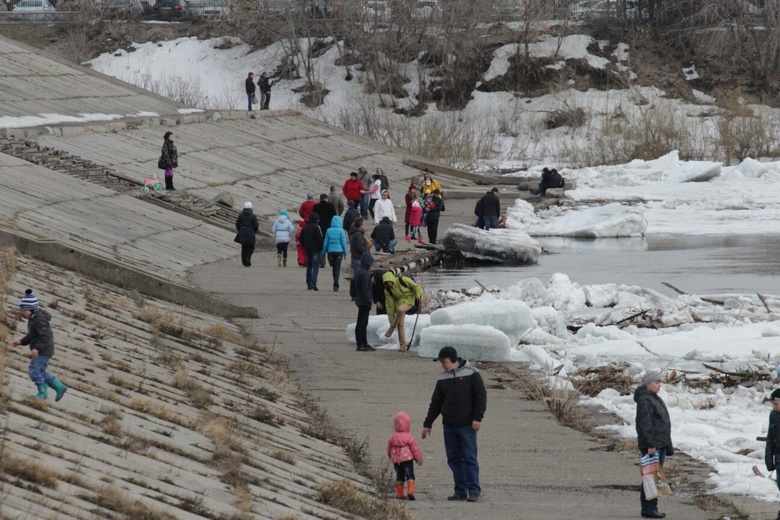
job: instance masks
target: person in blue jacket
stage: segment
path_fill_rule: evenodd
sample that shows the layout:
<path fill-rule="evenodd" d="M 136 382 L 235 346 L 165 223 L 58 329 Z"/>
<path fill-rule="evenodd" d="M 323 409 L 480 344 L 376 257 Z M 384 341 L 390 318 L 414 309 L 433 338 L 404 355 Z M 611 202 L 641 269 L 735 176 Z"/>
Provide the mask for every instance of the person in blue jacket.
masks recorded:
<path fill-rule="evenodd" d="M 347 252 L 347 243 L 346 234 L 342 226 L 342 221 L 340 216 L 337 215 L 332 217 L 330 226 L 327 230 L 324 236 L 322 254 L 327 255 L 328 261 L 332 267 L 333 281 L 333 290 L 337 292 L 339 288 L 339 279 L 342 260 Z"/>
<path fill-rule="evenodd" d="M 277 267 L 287 267 L 288 245 L 294 239 L 295 233 L 295 229 L 289 218 L 288 212 L 283 208 L 273 225 L 272 230 L 273 234 L 274 232 L 277 251 Z"/>

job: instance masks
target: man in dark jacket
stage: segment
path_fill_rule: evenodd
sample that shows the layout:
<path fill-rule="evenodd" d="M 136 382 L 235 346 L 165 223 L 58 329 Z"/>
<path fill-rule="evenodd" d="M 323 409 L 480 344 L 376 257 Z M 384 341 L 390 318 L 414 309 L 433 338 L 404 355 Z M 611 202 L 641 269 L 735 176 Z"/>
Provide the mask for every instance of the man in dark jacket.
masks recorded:
<path fill-rule="evenodd" d="M 394 253 L 394 249 L 397 243 L 397 239 L 395 237 L 392 223 L 389 217 L 383 217 L 379 224 L 372 230 L 371 239 L 376 252 L 382 251 L 390 253 Z"/>
<path fill-rule="evenodd" d="M 242 265 L 246 267 L 251 266 L 251 259 L 256 243 L 256 234 L 259 229 L 259 223 L 257 218 L 253 211 L 251 202 L 245 202 L 242 212 L 238 215 L 235 226 L 238 232 L 235 241 L 241 243 L 241 253 Z"/>
<path fill-rule="evenodd" d="M 549 169 L 545 167 L 542 172 L 541 181 L 537 190 L 530 190 L 531 194 L 544 196 L 547 190 L 553 188 L 563 188 L 565 184 L 565 180 L 556 169 Z"/>
<path fill-rule="evenodd" d="M 267 76 L 266 72 L 263 72 L 258 82 L 261 94 L 261 110 L 268 110 L 270 105 L 271 91 L 273 84 Z"/>
<path fill-rule="evenodd" d="M 323 237 L 325 236 L 334 216 L 336 216 L 336 210 L 334 205 L 330 202 L 327 194 L 320 194 L 320 202 L 314 205 L 312 209 L 319 217 L 319 224 Z M 322 255 L 320 257 L 320 267 L 325 267 L 326 256 Z"/>
<path fill-rule="evenodd" d="M 444 203 L 441 197 L 441 191 L 437 189 L 433 191 L 433 196 L 430 207 L 425 208 L 426 220 L 427 230 L 428 228 L 429 243 L 436 244 L 440 212 L 444 210 Z"/>
<path fill-rule="evenodd" d="M 439 375 L 423 425 L 422 438 L 430 436 L 433 423 L 441 413 L 444 435 L 445 449 L 449 467 L 453 473 L 454 483 L 454 494 L 447 498 L 451 501 L 461 501 L 478 502 L 481 491 L 479 480 L 479 466 L 477 458 L 477 435 L 486 409 L 487 397 L 484 383 L 478 371 L 465 360 L 460 359 L 455 348 L 448 346 L 444 346 L 434 361 L 439 361 L 444 371 Z"/>
<path fill-rule="evenodd" d="M 343 223 L 343 227 L 349 236 L 349 233 L 352 228 L 354 222 L 359 216 L 359 212 L 356 208 L 356 203 L 351 200 L 347 202 L 348 208 L 344 216 Z"/>
<path fill-rule="evenodd" d="M 374 260 L 367 251 L 362 256 L 360 262 L 360 266 L 354 274 L 355 296 L 353 299 L 358 309 L 358 313 L 355 332 L 356 335 L 357 351 L 375 351 L 376 349 L 370 346 L 367 339 L 367 327 L 373 300 L 371 277 L 369 269 Z"/>
<path fill-rule="evenodd" d="M 27 289 L 21 300 L 19 307 L 23 316 L 27 321 L 27 335 L 20 340 L 12 343 L 13 348 L 20 345 L 29 346 L 31 360 L 28 367 L 28 374 L 37 387 L 38 393 L 32 398 L 46 400 L 48 396 L 47 386 L 56 391 L 56 401 L 61 400 L 68 388 L 55 377 L 47 372 L 48 363 L 53 356 L 55 351 L 53 333 L 50 322 L 52 316 L 47 312 L 39 307 L 39 303 L 37 298 L 33 293 L 31 289 Z"/>
<path fill-rule="evenodd" d="M 255 97 L 256 89 L 255 84 L 253 79 L 254 75 L 251 71 L 245 81 L 245 87 L 248 99 L 248 111 L 253 111 L 253 101 Z"/>
<path fill-rule="evenodd" d="M 320 256 L 324 241 L 322 232 L 318 224 L 319 216 L 316 212 L 310 214 L 308 223 L 302 228 L 299 239 L 301 244 L 305 251 L 307 263 L 306 266 L 306 281 L 308 290 L 318 291 L 317 284 L 317 278 L 320 265 Z"/>
<path fill-rule="evenodd" d="M 673 455 L 674 451 L 671 438 L 671 424 L 668 411 L 662 399 L 657 395 L 662 385 L 662 375 L 656 371 L 648 371 L 643 377 L 634 394 L 634 400 L 637 404 L 636 425 L 639 449 L 642 455 L 658 456 L 660 465 L 663 466 L 665 457 Z M 664 518 L 666 514 L 658 511 L 658 499 L 647 500 L 644 491 L 644 487 L 640 486 L 641 517 L 650 518 Z"/>
<path fill-rule="evenodd" d="M 766 439 L 765 452 L 765 463 L 768 471 L 774 471 L 780 464 L 780 389 L 775 389 L 770 396 L 770 400 L 773 409 L 770 413 L 769 418 L 769 425 Z M 778 481 L 778 487 L 780 490 L 780 481 Z M 780 512 L 777 516 L 780 517 Z"/>
<path fill-rule="evenodd" d="M 484 229 L 489 230 L 494 228 L 498 228 L 498 219 L 501 213 L 500 201 L 497 195 L 499 191 L 497 187 L 494 187 L 491 191 L 487 192 L 480 200 L 481 204 L 482 217 L 484 224 Z"/>
<path fill-rule="evenodd" d="M 352 228 L 349 233 L 350 251 L 353 269 L 355 273 L 359 269 L 361 256 L 370 249 L 370 244 L 365 236 L 364 222 L 364 218 L 357 218 L 354 222 Z"/>

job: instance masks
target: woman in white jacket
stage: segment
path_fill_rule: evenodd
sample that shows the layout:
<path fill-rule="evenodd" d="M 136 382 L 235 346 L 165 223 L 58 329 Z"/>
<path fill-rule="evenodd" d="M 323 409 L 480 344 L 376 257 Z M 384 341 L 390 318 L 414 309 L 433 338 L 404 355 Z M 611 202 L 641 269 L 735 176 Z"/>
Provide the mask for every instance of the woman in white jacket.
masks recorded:
<path fill-rule="evenodd" d="M 381 192 L 381 199 L 377 201 L 374 207 L 374 224 L 378 224 L 382 219 L 384 217 L 388 217 L 394 225 L 397 221 L 396 215 L 392 201 L 389 197 L 389 193 L 386 189 Z"/>
<path fill-rule="evenodd" d="M 295 230 L 286 210 L 282 209 L 279 216 L 273 224 L 272 232 L 274 233 L 277 250 L 277 267 L 287 266 L 287 249 L 290 242 L 295 237 Z"/>

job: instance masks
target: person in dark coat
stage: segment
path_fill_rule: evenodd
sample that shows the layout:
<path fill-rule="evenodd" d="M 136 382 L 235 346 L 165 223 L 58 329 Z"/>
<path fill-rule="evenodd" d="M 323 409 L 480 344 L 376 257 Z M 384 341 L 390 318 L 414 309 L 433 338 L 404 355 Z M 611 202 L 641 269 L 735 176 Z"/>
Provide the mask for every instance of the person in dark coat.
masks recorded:
<path fill-rule="evenodd" d="M 671 438 L 671 421 L 664 401 L 657 395 L 661 388 L 662 382 L 662 375 L 656 371 L 648 371 L 642 378 L 639 386 L 634 393 L 634 400 L 637 404 L 636 421 L 636 428 L 638 439 L 638 447 L 642 455 L 658 456 L 660 465 L 663 466 L 665 457 L 673 455 L 674 451 Z M 664 518 L 665 514 L 658 511 L 658 499 L 646 500 L 643 486 L 640 486 L 641 517 L 650 518 Z"/>
<path fill-rule="evenodd" d="M 368 252 L 371 246 L 370 242 L 365 238 L 364 219 L 362 218 L 357 218 L 354 222 L 349 234 L 350 251 L 353 269 L 354 273 L 360 268 L 360 260 L 362 257 L 363 253 Z"/>
<path fill-rule="evenodd" d="M 235 225 L 237 231 L 236 242 L 241 243 L 241 255 L 242 265 L 246 267 L 251 266 L 251 260 L 256 244 L 256 234 L 259 229 L 259 222 L 253 211 L 251 202 L 245 202 L 242 211 L 238 216 Z"/>
<path fill-rule="evenodd" d="M 245 81 L 245 87 L 248 99 L 248 111 L 253 111 L 253 101 L 255 97 L 256 87 L 253 79 L 254 75 L 251 71 Z"/>
<path fill-rule="evenodd" d="M 271 96 L 271 90 L 274 83 L 268 78 L 266 73 L 263 72 L 258 82 L 261 94 L 261 110 L 268 110 L 269 108 Z"/>
<path fill-rule="evenodd" d="M 359 212 L 356 207 L 357 205 L 355 201 L 350 200 L 347 204 L 348 208 L 344 216 L 343 223 L 343 228 L 348 234 L 352 228 L 354 222 L 359 216 Z"/>
<path fill-rule="evenodd" d="M 376 315 L 386 315 L 387 311 L 385 307 L 385 287 L 383 281 L 383 276 L 388 270 L 377 269 L 371 271 L 372 279 L 372 285 L 373 301 L 376 305 Z"/>
<path fill-rule="evenodd" d="M 440 190 L 436 189 L 433 193 L 433 197 L 429 207 L 424 208 L 425 215 L 427 215 L 426 220 L 429 239 L 429 243 L 436 244 L 440 212 L 444 210 L 444 204 Z"/>
<path fill-rule="evenodd" d="M 389 217 L 383 217 L 380 223 L 372 230 L 371 239 L 376 252 L 382 251 L 390 253 L 394 253 L 394 249 L 397 243 L 397 239 L 395 238 L 393 226 Z"/>
<path fill-rule="evenodd" d="M 310 214 L 308 222 L 301 231 L 300 237 L 300 241 L 306 253 L 306 275 L 307 289 L 317 291 L 317 278 L 320 265 L 320 257 L 324 241 L 322 232 L 318 224 L 319 216 L 316 212 Z"/>
<path fill-rule="evenodd" d="M 166 190 L 169 191 L 175 190 L 173 183 L 174 169 L 178 167 L 178 159 L 177 150 L 173 138 L 173 134 L 171 131 L 167 131 L 164 135 L 164 142 L 162 147 L 160 160 L 161 164 L 165 166 L 165 174 L 164 172 Z"/>
<path fill-rule="evenodd" d="M 23 346 L 29 346 L 31 359 L 28 368 L 28 374 L 33 382 L 37 387 L 38 393 L 31 398 L 44 400 L 48 399 L 48 386 L 56 391 L 56 402 L 61 400 L 68 388 L 55 377 L 47 372 L 48 363 L 54 355 L 55 349 L 53 331 L 51 325 L 51 315 L 39 307 L 39 302 L 31 289 L 27 289 L 20 302 L 19 308 L 23 317 L 27 320 L 27 334 L 21 339 L 12 343 L 12 347 Z"/>
<path fill-rule="evenodd" d="M 468 361 L 460 359 L 455 348 L 450 346 L 444 346 L 433 361 L 439 361 L 444 371 L 438 376 L 427 414 L 423 424 L 422 440 L 431 435 L 431 429 L 434 421 L 441 413 L 444 436 L 445 449 L 448 465 L 453 473 L 454 485 L 454 494 L 446 498 L 451 501 L 461 501 L 478 502 L 481 492 L 477 454 L 477 434 L 486 411 L 487 401 L 486 388 L 478 370 L 470 365 Z"/>
<path fill-rule="evenodd" d="M 492 190 L 487 192 L 480 200 L 480 207 L 482 214 L 482 218 L 484 225 L 484 229 L 487 230 L 498 228 L 498 219 L 501 213 L 500 201 L 497 195 L 499 190 L 496 186 Z"/>
<path fill-rule="evenodd" d="M 373 257 L 367 252 L 362 255 L 359 267 L 354 274 L 355 296 L 353 300 L 358 308 L 358 313 L 355 331 L 357 347 L 356 351 L 375 351 L 376 349 L 368 344 L 367 335 L 367 327 L 373 300 L 371 277 L 369 270 L 373 262 Z"/>
<path fill-rule="evenodd" d="M 556 169 L 548 169 L 546 166 L 542 171 L 541 181 L 537 190 L 531 190 L 531 194 L 544 196 L 547 190 L 553 188 L 563 188 L 565 184 L 565 180 Z"/>
<path fill-rule="evenodd" d="M 312 210 L 318 214 L 319 220 L 319 224 L 323 237 L 324 237 L 331 225 L 332 218 L 336 215 L 336 210 L 334 205 L 330 202 L 327 194 L 320 194 L 320 202 L 313 206 Z M 326 255 L 320 255 L 320 267 L 325 268 L 326 259 Z"/>
<path fill-rule="evenodd" d="M 768 471 L 774 471 L 780 464 L 780 389 L 776 389 L 771 394 L 770 399 L 773 409 L 770 413 L 769 418 L 769 425 L 766 439 L 765 452 L 765 463 Z M 780 488 L 780 481 L 777 481 L 778 490 Z M 778 512 L 778 518 L 780 518 L 780 512 Z"/>

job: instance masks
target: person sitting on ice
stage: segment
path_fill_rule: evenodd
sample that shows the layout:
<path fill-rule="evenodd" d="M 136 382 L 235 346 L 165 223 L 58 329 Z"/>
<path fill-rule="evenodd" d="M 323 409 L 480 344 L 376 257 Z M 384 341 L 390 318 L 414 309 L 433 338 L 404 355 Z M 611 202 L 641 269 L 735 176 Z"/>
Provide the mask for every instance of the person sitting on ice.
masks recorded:
<path fill-rule="evenodd" d="M 565 184 L 565 181 L 558 171 L 553 168 L 552 170 L 545 167 L 542 171 L 542 176 L 541 181 L 537 190 L 530 190 L 531 194 L 544 196 L 547 190 L 553 188 L 563 188 Z"/>

